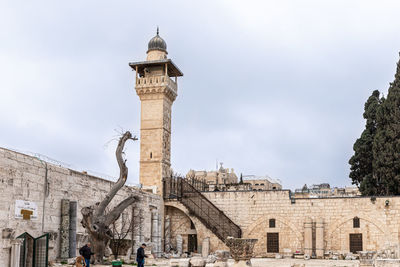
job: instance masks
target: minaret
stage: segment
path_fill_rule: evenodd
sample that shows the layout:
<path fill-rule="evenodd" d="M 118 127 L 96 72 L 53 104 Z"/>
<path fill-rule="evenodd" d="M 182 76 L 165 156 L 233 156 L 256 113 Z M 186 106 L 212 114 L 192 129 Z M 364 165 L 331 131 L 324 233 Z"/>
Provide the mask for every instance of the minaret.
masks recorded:
<path fill-rule="evenodd" d="M 128 63 L 136 73 L 136 81 L 135 86 L 136 92 L 141 101 L 140 152 L 140 176 L 139 178 L 144 190 L 152 190 L 161 195 L 162 193 L 162 179 L 168 175 L 170 171 L 171 123 L 171 108 L 173 103 L 177 96 L 177 77 L 184 75 L 175 64 L 171 60 L 167 58 L 167 47 L 166 43 L 159 35 L 159 31 L 157 27 L 157 34 L 148 43 L 147 57 L 146 61 L 140 62 Z"/>

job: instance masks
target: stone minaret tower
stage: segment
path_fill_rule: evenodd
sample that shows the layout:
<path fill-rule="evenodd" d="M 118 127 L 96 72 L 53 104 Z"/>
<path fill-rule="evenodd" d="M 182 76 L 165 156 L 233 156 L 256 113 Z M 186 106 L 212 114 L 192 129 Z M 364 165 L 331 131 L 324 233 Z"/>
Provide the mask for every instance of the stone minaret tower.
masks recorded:
<path fill-rule="evenodd" d="M 159 32 L 157 27 L 157 34 L 148 43 L 147 57 L 146 61 L 132 63 L 128 64 L 136 71 L 136 81 L 135 86 L 136 92 L 141 101 L 141 116 L 140 141 L 140 182 L 145 190 L 150 188 L 158 194 L 162 194 L 162 178 L 168 175 L 170 171 L 171 121 L 171 107 L 177 95 L 177 76 L 184 76 L 177 66 L 171 60 L 167 58 L 167 46 L 164 40 L 159 36 Z"/>

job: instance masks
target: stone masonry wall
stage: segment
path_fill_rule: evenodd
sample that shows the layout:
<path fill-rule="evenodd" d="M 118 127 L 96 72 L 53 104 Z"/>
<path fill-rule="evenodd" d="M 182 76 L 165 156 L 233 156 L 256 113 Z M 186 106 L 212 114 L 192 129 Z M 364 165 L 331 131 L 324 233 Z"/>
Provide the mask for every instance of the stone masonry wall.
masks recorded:
<path fill-rule="evenodd" d="M 9 266 L 11 240 L 26 231 L 36 238 L 44 233 L 51 233 L 49 259 L 53 260 L 60 256 L 61 199 L 66 199 L 77 202 L 77 249 L 87 241 L 87 235 L 80 222 L 82 218 L 80 210 L 85 206 L 91 205 L 101 200 L 112 186 L 113 182 L 48 163 L 48 190 L 44 193 L 45 171 L 45 163 L 36 158 L 9 150 L 0 148 L 0 228 L 2 235 L 0 242 L 0 266 Z M 142 202 L 134 204 L 135 213 L 141 217 L 140 226 L 136 225 L 137 242 L 151 242 L 151 209 L 156 209 L 162 212 L 162 201 L 160 196 L 140 191 L 136 188 L 130 187 L 123 187 L 109 206 L 113 206 L 133 192 L 141 196 Z M 37 205 L 37 220 L 25 220 L 15 218 L 15 206 L 16 200 L 21 200 L 33 202 Z M 131 212 L 133 208 L 126 208 Z"/>
<path fill-rule="evenodd" d="M 273 256 L 267 253 L 266 238 L 268 232 L 279 232 L 279 252 L 283 253 L 283 249 L 289 249 L 293 252 L 297 251 L 304 251 L 304 224 L 307 218 L 311 218 L 314 223 L 319 219 L 324 219 L 323 243 L 325 251 L 344 253 L 349 252 L 349 233 L 362 233 L 363 239 L 363 250 L 380 250 L 385 246 L 399 243 L 400 225 L 400 197 L 377 197 L 375 201 L 368 197 L 309 199 L 295 199 L 293 203 L 289 196 L 289 191 L 266 191 L 208 192 L 203 194 L 237 224 L 242 228 L 244 238 L 255 238 L 259 239 L 255 247 L 256 256 Z M 360 228 L 353 228 L 353 217 L 360 217 Z M 276 219 L 276 228 L 269 228 L 269 219 Z"/>

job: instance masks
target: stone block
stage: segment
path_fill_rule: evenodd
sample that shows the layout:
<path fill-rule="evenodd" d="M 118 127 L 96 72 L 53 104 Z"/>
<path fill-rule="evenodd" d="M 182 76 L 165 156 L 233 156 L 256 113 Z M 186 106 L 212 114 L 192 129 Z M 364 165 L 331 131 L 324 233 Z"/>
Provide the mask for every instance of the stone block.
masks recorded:
<path fill-rule="evenodd" d="M 233 267 L 247 267 L 252 266 L 250 261 L 241 260 L 237 262 L 234 262 L 232 266 Z"/>
<path fill-rule="evenodd" d="M 191 266 L 196 267 L 204 267 L 205 265 L 205 260 L 201 257 L 192 257 L 191 259 L 190 257 L 190 262 Z"/>
<path fill-rule="evenodd" d="M 216 257 L 218 261 L 226 261 L 230 256 L 230 252 L 226 250 L 216 250 L 214 254 Z"/>
<path fill-rule="evenodd" d="M 216 262 L 217 258 L 215 255 L 208 255 L 207 260 L 206 258 L 206 263 L 212 263 Z"/>
<path fill-rule="evenodd" d="M 188 258 L 184 259 L 180 258 L 178 259 L 170 259 L 170 263 L 169 264 L 170 266 L 179 267 L 189 267 L 190 265 L 190 259 Z"/>
<path fill-rule="evenodd" d="M 374 267 L 391 267 L 400 266 L 400 259 L 377 259 L 376 258 Z"/>
<path fill-rule="evenodd" d="M 206 238 L 204 238 L 202 242 L 202 251 L 201 249 L 202 253 L 202 257 L 207 257 L 209 255 L 210 245 L 210 238 L 208 237 Z"/>
<path fill-rule="evenodd" d="M 228 266 L 227 262 L 219 261 L 215 261 L 217 262 L 213 263 L 213 267 L 227 267 Z"/>
<path fill-rule="evenodd" d="M 14 238 L 15 233 L 13 229 L 9 228 L 4 228 L 2 231 L 2 238 L 5 239 L 10 239 Z"/>
<path fill-rule="evenodd" d="M 67 264 L 74 265 L 76 261 L 76 258 L 68 258 L 67 260 Z"/>

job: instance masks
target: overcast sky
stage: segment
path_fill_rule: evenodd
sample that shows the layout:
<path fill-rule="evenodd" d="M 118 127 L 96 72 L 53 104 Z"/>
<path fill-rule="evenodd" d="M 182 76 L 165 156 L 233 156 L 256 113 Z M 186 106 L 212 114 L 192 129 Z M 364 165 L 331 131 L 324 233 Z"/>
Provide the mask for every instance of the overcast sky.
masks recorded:
<path fill-rule="evenodd" d="M 140 102 L 134 90 L 134 75 L 127 62 L 145 60 L 148 41 L 154 36 L 157 25 L 168 46 L 168 55 L 185 74 L 178 82 L 178 96 L 173 106 L 172 121 L 172 168 L 185 175 L 189 169 L 204 170 L 215 170 L 216 160 L 223 162 L 225 167 L 234 168 L 236 173 L 266 175 L 280 179 L 284 187 L 294 189 L 306 184 L 328 182 L 334 186 L 350 185 L 348 161 L 352 154 L 352 145 L 362 131 L 365 123 L 362 117 L 364 103 L 373 90 L 377 89 L 387 94 L 388 84 L 392 81 L 400 47 L 400 1 L 281 1 L 98 1 L 37 1 L 0 0 L 0 146 L 39 153 L 69 164 L 73 168 L 117 176 L 118 168 L 114 157 L 115 137 L 121 129 L 139 133 L 140 121 Z M 127 153 L 130 184 L 138 183 L 139 159 L 139 142 L 127 144 Z"/>

